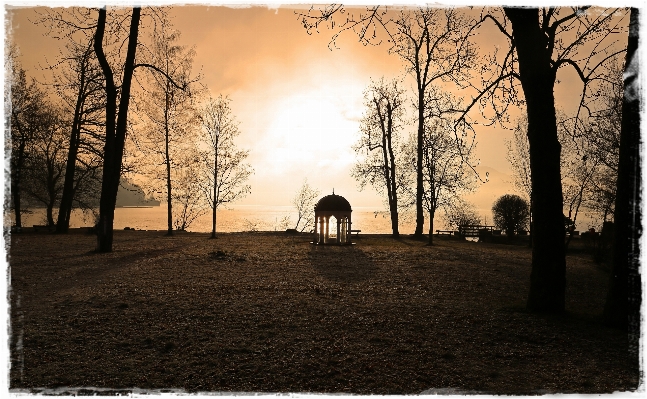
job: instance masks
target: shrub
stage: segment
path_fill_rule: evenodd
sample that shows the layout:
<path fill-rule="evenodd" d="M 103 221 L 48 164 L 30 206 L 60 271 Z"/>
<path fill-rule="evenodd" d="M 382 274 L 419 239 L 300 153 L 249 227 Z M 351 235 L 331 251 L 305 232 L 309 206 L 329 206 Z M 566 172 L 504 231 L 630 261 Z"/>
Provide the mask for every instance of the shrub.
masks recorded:
<path fill-rule="evenodd" d="M 511 194 L 506 194 L 497 199 L 492 208 L 494 224 L 499 228 L 505 231 L 508 236 L 512 237 L 518 231 L 525 230 L 528 224 L 530 212 L 528 202 L 519 196 Z"/>

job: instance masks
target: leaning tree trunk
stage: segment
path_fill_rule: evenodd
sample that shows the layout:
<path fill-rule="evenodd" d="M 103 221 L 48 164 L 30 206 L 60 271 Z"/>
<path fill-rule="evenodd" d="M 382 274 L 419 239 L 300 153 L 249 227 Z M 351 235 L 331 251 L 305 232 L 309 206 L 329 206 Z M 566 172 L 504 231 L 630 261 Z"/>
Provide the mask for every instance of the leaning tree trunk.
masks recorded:
<path fill-rule="evenodd" d="M 613 264 L 607 300 L 604 311 L 604 319 L 607 324 L 630 331 L 630 343 L 637 351 L 640 332 L 641 283 L 639 269 L 640 260 L 641 210 L 640 129 L 640 112 L 639 67 L 637 53 L 639 33 L 638 9 L 632 8 L 631 12 L 625 71 L 620 144 L 614 222 Z"/>
<path fill-rule="evenodd" d="M 74 193 L 74 182 L 78 152 L 80 141 L 81 121 L 85 97 L 84 93 L 86 85 L 85 79 L 86 63 L 81 66 L 82 70 L 80 75 L 81 79 L 79 85 L 72 126 L 70 134 L 70 138 L 62 196 L 60 202 L 56 228 L 56 233 L 67 233 L 69 229 Z"/>
<path fill-rule="evenodd" d="M 74 180 L 76 168 L 76 162 L 78 153 L 79 137 L 79 128 L 75 110 L 75 116 L 72 129 L 70 136 L 70 141 L 68 153 L 64 183 L 57 221 L 56 228 L 56 233 L 67 233 L 69 229 L 70 220 L 74 194 Z"/>
<path fill-rule="evenodd" d="M 565 262 L 563 216 L 563 200 L 560 173 L 560 157 L 561 147 L 558 140 L 553 89 L 555 80 L 555 74 L 551 67 L 551 56 L 546 47 L 546 39 L 540 30 L 539 11 L 535 8 L 506 8 L 505 12 L 512 24 L 513 32 L 519 63 L 519 74 L 526 102 L 528 118 L 528 130 L 532 192 L 532 213 L 534 217 L 531 282 L 527 305 L 528 309 L 534 311 L 559 312 L 564 311 L 565 299 Z"/>
<path fill-rule="evenodd" d="M 121 172 L 123 154 L 127 124 L 127 118 L 137 42 L 140 14 L 141 9 L 135 6 L 132 13 L 127 52 L 121 88 L 121 97 L 116 124 L 115 119 L 117 104 L 117 92 L 113 77 L 113 73 L 107 61 L 102 47 L 106 21 L 106 8 L 100 9 L 94 47 L 106 81 L 106 141 L 104 149 L 104 163 L 102 187 L 100 203 L 100 218 L 97 228 L 98 252 L 112 252 L 114 214 Z"/>

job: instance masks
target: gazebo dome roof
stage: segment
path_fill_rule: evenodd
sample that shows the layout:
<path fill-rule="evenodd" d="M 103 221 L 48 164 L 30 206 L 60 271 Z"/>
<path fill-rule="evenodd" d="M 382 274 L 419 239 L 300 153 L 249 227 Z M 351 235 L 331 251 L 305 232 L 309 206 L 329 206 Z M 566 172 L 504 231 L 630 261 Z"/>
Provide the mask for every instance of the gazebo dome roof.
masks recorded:
<path fill-rule="evenodd" d="M 322 197 L 318 202 L 315 207 L 315 211 L 352 211 L 350 203 L 343 197 L 335 194 L 333 194 Z"/>

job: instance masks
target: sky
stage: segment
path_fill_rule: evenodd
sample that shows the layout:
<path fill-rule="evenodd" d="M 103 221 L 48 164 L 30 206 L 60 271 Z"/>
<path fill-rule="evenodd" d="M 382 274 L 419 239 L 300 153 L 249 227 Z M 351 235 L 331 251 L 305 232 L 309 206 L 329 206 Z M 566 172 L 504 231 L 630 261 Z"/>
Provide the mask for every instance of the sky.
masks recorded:
<path fill-rule="evenodd" d="M 251 194 L 236 203 L 243 205 L 290 205 L 292 198 L 305 180 L 324 195 L 334 192 L 348 199 L 352 206 L 385 211 L 382 199 L 370 186 L 361 191 L 349 172 L 357 160 L 352 147 L 359 137 L 359 121 L 363 112 L 363 92 L 372 79 L 402 77 L 405 71 L 398 56 L 389 54 L 387 45 L 370 47 L 359 43 L 354 33 L 346 31 L 337 42 L 337 50 L 328 48 L 333 32 L 323 27 L 318 34 L 309 35 L 300 23 L 293 9 L 264 7 L 174 6 L 169 12 L 175 27 L 182 32 L 180 43 L 196 47 L 194 70 L 200 72 L 212 96 L 222 94 L 231 97 L 233 112 L 240 124 L 239 148 L 249 149 L 249 161 L 255 171 L 249 182 L 252 189 Z M 485 183 L 480 184 L 477 192 L 467 198 L 491 221 L 490 209 L 496 198 L 507 193 L 515 193 L 509 164 L 506 158 L 505 140 L 511 138 L 513 132 L 498 127 L 488 128 L 481 126 L 476 129 L 476 150 L 477 170 Z M 13 8 L 6 14 L 10 22 L 7 33 L 19 47 L 23 66 L 31 77 L 46 79 L 40 67 L 55 60 L 61 42 L 44 35 L 44 27 L 33 25 L 34 10 L 30 8 Z M 569 72 L 561 72 L 561 83 L 555 91 L 558 104 L 570 108 L 577 102 L 578 82 Z M 480 31 L 476 39 L 484 50 L 491 51 L 500 42 L 501 36 L 490 27 Z M 410 76 L 405 79 L 405 87 L 412 89 L 414 82 Z M 410 123 L 409 131 L 415 131 L 415 123 Z M 411 89 L 408 98 L 414 100 Z"/>

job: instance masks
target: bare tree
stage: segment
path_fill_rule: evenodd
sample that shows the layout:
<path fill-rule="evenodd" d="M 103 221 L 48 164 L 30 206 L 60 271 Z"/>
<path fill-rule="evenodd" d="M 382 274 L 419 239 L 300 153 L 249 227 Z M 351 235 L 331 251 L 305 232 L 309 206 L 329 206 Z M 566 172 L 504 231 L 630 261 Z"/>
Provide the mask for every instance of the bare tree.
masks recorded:
<path fill-rule="evenodd" d="M 172 218 L 175 230 L 182 231 L 186 231 L 195 220 L 205 214 L 209 209 L 209 204 L 203 193 L 205 178 L 203 173 L 204 169 L 204 155 L 195 147 L 191 147 L 176 156 L 176 163 L 172 170 L 173 178 L 176 183 L 171 200 L 174 204 Z"/>
<path fill-rule="evenodd" d="M 112 246 L 114 213 L 121 172 L 124 146 L 128 121 L 128 116 L 132 78 L 134 71 L 141 10 L 138 6 L 132 9 L 130 26 L 127 43 L 127 53 L 123 66 L 121 86 L 118 92 L 114 76 L 114 72 L 106 57 L 103 45 L 106 26 L 107 13 L 106 8 L 101 8 L 98 13 L 98 19 L 93 43 L 95 52 L 103 73 L 105 81 L 106 107 L 105 112 L 105 144 L 103 158 L 103 173 L 100 204 L 100 214 L 97 228 L 98 252 L 112 252 Z"/>
<path fill-rule="evenodd" d="M 558 136 L 561 147 L 560 162 L 561 181 L 565 214 L 571 227 L 565 246 L 567 249 L 573 234 L 573 230 L 582 206 L 586 198 L 590 195 L 594 180 L 598 170 L 598 162 L 573 141 L 573 118 L 567 118 L 563 113 L 558 113 Z M 513 140 L 506 143 L 508 150 L 507 157 L 512 167 L 515 187 L 529 198 L 532 209 L 532 193 L 529 145 L 527 135 L 527 118 L 523 116 L 517 120 L 513 135 Z M 530 216 L 531 236 L 532 234 L 532 212 Z"/>
<path fill-rule="evenodd" d="M 59 210 L 56 231 L 60 233 L 66 233 L 69 228 L 71 212 L 78 200 L 80 193 L 77 188 L 86 186 L 82 183 L 85 179 L 96 179 L 102 153 L 101 148 L 104 143 L 100 131 L 103 126 L 101 119 L 105 107 L 102 84 L 101 73 L 96 60 L 93 56 L 93 44 L 91 36 L 86 43 L 69 42 L 67 48 L 68 53 L 63 60 L 61 70 L 54 83 L 57 92 L 66 107 L 73 115 L 69 128 L 68 146 L 64 185 Z"/>
<path fill-rule="evenodd" d="M 40 115 L 38 128 L 35 132 L 29 145 L 29 157 L 26 162 L 24 191 L 31 198 L 46 207 L 47 226 L 54 226 L 53 210 L 60 199 L 63 189 L 63 182 L 66 163 L 65 150 L 68 138 L 65 131 L 67 124 L 63 118 L 62 111 L 46 101 L 42 101 L 38 111 Z"/>
<path fill-rule="evenodd" d="M 127 43 L 123 65 L 117 72 L 122 76 L 118 91 L 115 76 L 115 71 L 107 59 L 104 47 L 107 13 L 106 8 L 99 9 L 94 39 L 94 50 L 104 77 L 106 100 L 105 119 L 105 143 L 103 157 L 103 173 L 98 225 L 97 226 L 98 252 L 108 252 L 112 251 L 114 213 L 118 188 L 122 170 L 123 158 L 128 121 L 128 116 L 131 94 L 133 75 L 136 68 L 143 67 L 152 69 L 163 75 L 178 88 L 186 88 L 186 82 L 181 86 L 157 66 L 146 63 L 135 63 L 135 58 L 138 45 L 139 27 L 141 12 L 141 7 L 134 7 L 129 17 L 121 20 L 130 20 L 127 37 L 123 41 Z M 116 28 L 120 29 L 121 25 L 117 23 Z M 122 45 L 117 46 L 121 49 Z"/>
<path fill-rule="evenodd" d="M 165 73 L 161 74 L 156 70 L 150 69 L 142 83 L 144 95 L 137 104 L 143 119 L 143 138 L 138 141 L 144 146 L 143 153 L 147 160 L 145 170 L 151 181 L 151 192 L 165 194 L 167 205 L 167 234 L 172 236 L 173 230 L 173 188 L 172 169 L 176 164 L 175 160 L 179 153 L 185 151 L 188 143 L 197 139 L 196 130 L 198 124 L 196 100 L 200 90 L 191 90 L 191 87 L 177 88 L 167 77 L 176 81 L 187 82 L 191 81 L 192 65 L 196 50 L 177 44 L 181 33 L 173 28 L 171 22 L 164 16 L 160 17 L 151 38 L 151 45 L 147 47 L 149 62 Z"/>
<path fill-rule="evenodd" d="M 595 173 L 591 181 L 591 185 L 587 199 L 584 203 L 587 209 L 600 215 L 605 222 L 613 213 L 616 191 L 616 178 L 618 171 L 618 163 L 620 143 L 620 131 L 622 123 L 622 104 L 623 100 L 622 87 L 622 67 L 618 62 L 609 66 L 609 79 L 600 84 L 595 94 L 595 99 L 577 119 L 572 118 L 569 125 L 573 125 L 569 131 L 569 135 L 572 143 L 573 150 L 587 157 L 591 162 L 596 164 Z"/>
<path fill-rule="evenodd" d="M 529 148 L 527 134 L 527 118 L 523 116 L 517 120 L 516 125 L 513 130 L 513 136 L 512 140 L 506 140 L 507 153 L 506 157 L 511 166 L 514 186 L 517 190 L 525 195 L 528 199 L 532 198 L 531 172 L 530 167 Z"/>
<path fill-rule="evenodd" d="M 617 196 L 615 201 L 614 222 L 613 266 L 610 276 L 610 284 L 604 311 L 605 323 L 629 331 L 630 352 L 637 361 L 638 356 L 641 320 L 642 287 L 640 269 L 640 238 L 642 234 L 641 178 L 640 151 L 640 127 L 641 113 L 640 64 L 638 54 L 639 30 L 639 9 L 631 8 L 629 36 L 624 74 L 624 88 L 617 182 Z"/>
<path fill-rule="evenodd" d="M 418 115 L 416 173 L 416 235 L 422 235 L 424 222 L 423 203 L 425 192 L 424 185 L 425 109 L 429 109 L 426 102 L 428 92 L 433 84 L 443 82 L 452 82 L 461 87 L 462 82 L 470 78 L 471 63 L 474 56 L 474 52 L 466 34 L 469 21 L 452 8 L 443 9 L 428 7 L 418 8 L 411 12 L 401 12 L 399 18 L 395 20 L 398 32 L 394 37 L 394 47 L 392 51 L 399 55 L 406 63 L 408 73 L 415 77 Z"/>
<path fill-rule="evenodd" d="M 10 148 L 4 148 L 10 160 L 10 175 L 11 205 L 14 211 L 15 225 L 19 230 L 22 226 L 21 214 L 24 210 L 21 203 L 21 195 L 24 191 L 23 182 L 29 156 L 29 148 L 42 126 L 45 115 L 41 112 L 45 95 L 34 80 L 28 82 L 25 70 L 19 65 L 15 58 L 15 51 L 6 59 L 10 62 L 11 74 L 11 115 L 10 119 L 11 129 L 10 141 L 6 139 L 5 143 L 10 143 Z"/>
<path fill-rule="evenodd" d="M 306 179 L 301 187 L 292 200 L 292 202 L 297 211 L 297 220 L 294 229 L 303 232 L 305 229 L 314 225 L 314 208 L 316 201 L 320 194 L 320 191 L 313 188 L 309 185 Z M 301 225 L 302 220 L 303 224 Z"/>
<path fill-rule="evenodd" d="M 523 116 L 518 119 L 513 131 L 513 139 L 506 142 L 507 152 L 506 157 L 512 168 L 513 184 L 518 191 L 524 194 L 526 199 L 528 199 L 530 204 L 529 225 L 530 237 L 529 246 L 532 246 L 533 229 L 532 204 L 532 190 L 529 148 L 527 133 L 527 118 Z"/>
<path fill-rule="evenodd" d="M 459 198 L 458 200 L 453 203 L 451 207 L 444 208 L 443 219 L 446 225 L 456 230 L 458 230 L 460 226 L 469 225 L 479 225 L 481 222 L 480 218 L 475 209 L 474 205 Z"/>
<path fill-rule="evenodd" d="M 398 221 L 398 194 L 401 189 L 400 175 L 397 166 L 396 153 L 399 142 L 399 134 L 402 129 L 405 115 L 405 102 L 404 91 L 400 88 L 397 79 L 387 83 L 383 78 L 377 82 L 373 82 L 364 92 L 365 105 L 366 111 L 360 123 L 360 139 L 354 147 L 357 154 L 364 157 L 357 162 L 352 171 L 352 176 L 360 183 L 360 187 L 370 184 L 379 191 L 385 190 L 391 219 L 392 232 L 394 237 L 399 236 Z"/>
<path fill-rule="evenodd" d="M 560 169 L 562 177 L 562 190 L 564 198 L 564 205 L 568 214 L 567 218 L 571 221 L 571 225 L 565 245 L 565 249 L 567 249 L 572 239 L 574 231 L 581 209 L 589 203 L 588 198 L 592 196 L 594 185 L 598 175 L 600 167 L 599 158 L 591 156 L 588 149 L 579 148 L 572 139 L 572 125 L 566 122 L 558 121 L 558 134 L 562 148 Z"/>
<path fill-rule="evenodd" d="M 599 125 L 595 123 L 599 116 L 593 119 L 589 116 L 587 120 L 582 120 L 583 114 L 578 118 L 574 116 L 568 117 L 562 112 L 557 112 L 558 136 L 561 147 L 560 162 L 561 179 L 565 214 L 572 226 L 566 242 L 565 249 L 569 246 L 578 217 L 582 209 L 592 212 L 599 212 L 605 222 L 613 207 L 612 203 L 615 198 L 615 185 L 609 181 L 617 175 L 617 152 L 619 145 L 608 144 L 618 141 L 619 132 L 603 120 Z M 507 157 L 512 167 L 515 187 L 532 198 L 530 171 L 530 156 L 527 135 L 527 118 L 522 116 L 515 127 L 513 141 L 507 142 L 508 152 Z M 600 105 L 592 104 L 588 107 L 591 114 L 606 115 L 612 120 L 617 111 L 606 107 L 598 112 L 595 107 Z M 614 91 L 607 92 L 609 104 L 616 104 Z"/>
<path fill-rule="evenodd" d="M 482 82 L 464 113 L 465 116 L 474 108 L 492 108 L 496 118 L 501 120 L 510 104 L 519 104 L 520 87 L 523 93 L 528 120 L 528 133 L 532 182 L 533 246 L 531 284 L 527 305 L 528 309 L 536 311 L 560 312 L 564 310 L 565 292 L 565 253 L 564 248 L 563 199 L 561 187 L 560 162 L 561 147 L 558 139 L 554 92 L 558 68 L 572 67 L 583 82 L 580 109 L 584 109 L 598 83 L 608 78 L 608 65 L 625 51 L 619 36 L 613 34 L 623 31 L 626 23 L 621 9 L 595 10 L 586 7 L 564 8 L 523 8 L 485 9 L 474 28 L 486 23 L 493 23 L 509 44 L 502 53 L 496 53 L 483 65 Z"/>
<path fill-rule="evenodd" d="M 428 87 L 425 100 L 425 133 L 423 143 L 423 160 L 424 206 L 429 215 L 429 233 L 428 244 L 433 246 L 433 238 L 434 218 L 438 209 L 452 207 L 462 195 L 475 189 L 476 178 L 472 171 L 472 159 L 476 143 L 469 127 L 463 124 L 461 127 L 463 132 L 460 136 L 455 134 L 455 110 L 460 109 L 459 101 L 450 94 L 433 85 Z"/>
<path fill-rule="evenodd" d="M 469 78 L 475 55 L 474 48 L 470 41 L 471 32 L 469 28 L 471 21 L 454 8 L 418 7 L 411 9 L 403 9 L 394 14 L 387 7 L 370 6 L 363 12 L 354 14 L 345 9 L 343 5 L 330 5 L 318 9 L 312 8 L 306 13 L 298 13 L 300 20 L 308 32 L 317 31 L 321 25 L 327 25 L 335 31 L 330 44 L 336 46 L 336 39 L 344 31 L 354 31 L 362 43 L 370 45 L 379 45 L 386 39 L 390 46 L 388 52 L 396 54 L 404 61 L 406 70 L 415 80 L 418 109 L 417 122 L 416 195 L 416 235 L 422 236 L 424 228 L 423 199 L 424 195 L 423 178 L 423 153 L 425 94 L 430 85 L 442 82 L 450 82 L 461 87 Z"/>
<path fill-rule="evenodd" d="M 104 129 L 103 123 L 105 107 L 102 72 L 94 55 L 93 42 L 94 19 L 92 15 L 94 10 L 76 7 L 67 9 L 47 9 L 36 13 L 40 16 L 33 22 L 48 28 L 47 35 L 64 41 L 65 49 L 61 50 L 56 62 L 47 68 L 55 73 L 51 84 L 62 101 L 63 108 L 73 117 L 69 120 L 68 131 L 68 141 L 64 183 L 59 209 L 56 229 L 57 233 L 66 233 L 69 228 L 71 211 L 75 205 L 84 204 L 86 200 L 78 201 L 77 197 L 81 196 L 88 197 L 88 193 L 77 192 L 78 188 L 93 185 L 81 183 L 86 179 L 96 179 L 105 137 L 99 132 Z"/>
<path fill-rule="evenodd" d="M 250 165 L 243 162 L 248 156 L 248 151 L 239 151 L 233 141 L 240 133 L 238 125 L 231 111 L 229 98 L 220 95 L 217 99 L 210 98 L 201 111 L 200 118 L 204 135 L 203 139 L 208 148 L 203 158 L 206 174 L 203 190 L 208 200 L 212 210 L 212 227 L 211 238 L 216 238 L 217 209 L 220 205 L 231 203 L 245 196 L 251 192 L 251 187 L 245 183 L 253 171 Z"/>

